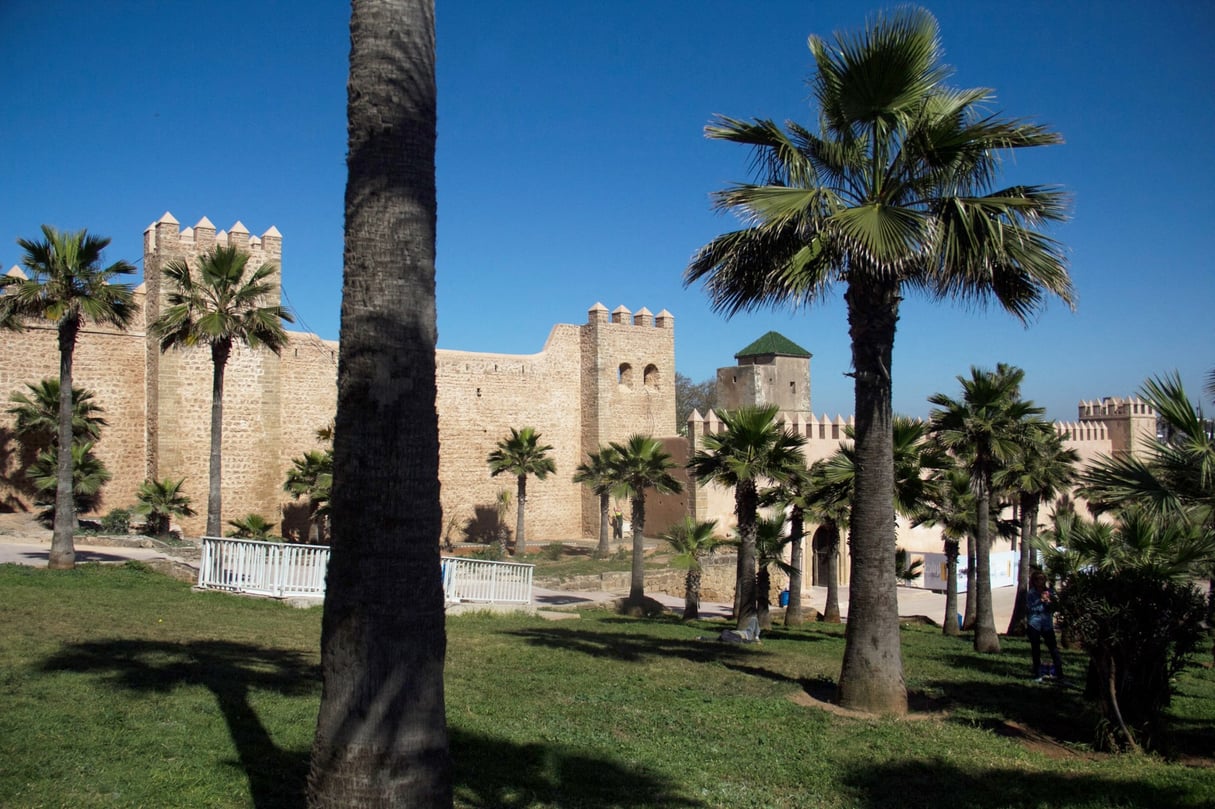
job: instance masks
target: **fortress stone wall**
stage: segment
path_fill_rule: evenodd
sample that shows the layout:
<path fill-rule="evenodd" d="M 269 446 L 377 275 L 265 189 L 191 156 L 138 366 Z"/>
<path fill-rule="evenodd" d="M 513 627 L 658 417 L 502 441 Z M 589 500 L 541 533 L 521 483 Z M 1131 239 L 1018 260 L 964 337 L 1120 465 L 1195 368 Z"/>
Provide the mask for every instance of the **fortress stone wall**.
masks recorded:
<path fill-rule="evenodd" d="M 436 350 L 442 503 L 448 540 L 480 539 L 495 530 L 498 491 L 516 491 L 513 477 L 491 477 L 485 458 L 511 427 L 532 426 L 552 448 L 558 472 L 543 481 L 528 479 L 528 538 L 534 542 L 594 535 L 598 527 L 598 502 L 571 480 L 575 467 L 602 443 L 624 439 L 636 431 L 669 436 L 675 421 L 674 318 L 668 313 L 594 305 L 582 325 L 556 324 L 538 354 L 516 355 Z M 75 385 L 93 390 L 110 424 L 95 449 L 113 475 L 98 513 L 133 504 L 138 485 L 148 477 L 182 479 L 199 516 L 181 521 L 186 534 L 197 535 L 204 530 L 208 469 L 212 366 L 208 347 L 162 352 L 147 330 L 164 306 L 163 267 L 173 260 L 192 262 L 217 246 L 235 246 L 249 254 L 251 267 L 282 260 L 282 237 L 273 226 L 257 238 L 239 222 L 223 232 L 205 218 L 185 229 L 167 212 L 144 232 L 144 283 L 136 291 L 141 310 L 128 332 L 85 327 L 74 363 Z M 258 512 L 293 533 L 305 527 L 306 504 L 293 502 L 281 489 L 292 458 L 322 446 L 315 431 L 332 423 L 335 412 L 338 344 L 308 333 L 292 332 L 280 355 L 241 346 L 235 347 L 224 380 L 223 521 Z M 6 333 L 0 346 L 0 395 L 5 402 L 27 383 L 58 375 L 58 353 L 54 328 L 36 324 L 23 333 Z M 0 469 L 0 509 L 32 509 L 32 493 L 22 473 L 28 462 L 12 434 L 12 416 L 0 414 L 3 465 Z M 514 505 L 505 522 L 514 531 Z"/>

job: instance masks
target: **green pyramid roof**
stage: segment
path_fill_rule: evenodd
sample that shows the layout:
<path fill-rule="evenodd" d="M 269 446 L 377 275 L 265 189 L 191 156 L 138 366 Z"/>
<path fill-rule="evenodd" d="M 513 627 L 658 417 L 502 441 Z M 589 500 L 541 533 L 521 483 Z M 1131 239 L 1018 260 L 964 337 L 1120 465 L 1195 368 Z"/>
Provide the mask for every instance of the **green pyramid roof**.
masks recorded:
<path fill-rule="evenodd" d="M 770 331 L 734 355 L 737 360 L 746 357 L 766 355 L 773 355 L 810 358 L 812 354 L 782 335 L 774 331 Z"/>

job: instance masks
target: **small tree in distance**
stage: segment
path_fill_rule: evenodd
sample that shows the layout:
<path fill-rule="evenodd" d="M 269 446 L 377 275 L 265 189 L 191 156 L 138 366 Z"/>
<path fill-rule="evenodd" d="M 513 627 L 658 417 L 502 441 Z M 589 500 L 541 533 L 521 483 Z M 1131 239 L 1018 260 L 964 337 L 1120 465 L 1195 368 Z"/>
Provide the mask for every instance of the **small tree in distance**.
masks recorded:
<path fill-rule="evenodd" d="M 546 479 L 549 474 L 556 471 L 555 463 L 549 454 L 554 448 L 550 445 L 540 443 L 540 434 L 531 427 L 524 427 L 520 429 L 510 428 L 510 436 L 499 441 L 495 449 L 486 457 L 493 477 L 506 472 L 515 475 L 517 483 L 516 501 L 517 511 L 515 546 L 513 556 L 520 557 L 526 552 L 525 525 L 524 518 L 527 499 L 527 476 L 534 476 L 540 480 Z"/>

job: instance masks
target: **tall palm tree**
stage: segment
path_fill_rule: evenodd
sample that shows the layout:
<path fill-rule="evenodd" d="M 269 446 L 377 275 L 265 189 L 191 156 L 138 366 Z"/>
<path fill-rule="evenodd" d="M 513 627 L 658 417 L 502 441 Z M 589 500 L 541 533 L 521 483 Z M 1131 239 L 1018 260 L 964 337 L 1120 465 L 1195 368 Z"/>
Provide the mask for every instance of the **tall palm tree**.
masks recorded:
<path fill-rule="evenodd" d="M 852 514 L 850 609 L 838 695 L 843 706 L 885 713 L 906 712 L 893 560 L 891 359 L 900 303 L 907 291 L 922 291 L 932 297 L 994 302 L 1025 321 L 1049 293 L 1073 301 L 1062 246 L 1041 232 L 1043 225 L 1066 218 L 1066 197 L 1055 188 L 1027 185 L 996 188 L 1001 151 L 1059 143 L 1061 137 L 1042 126 L 990 114 L 991 90 L 949 88 L 935 18 L 921 9 L 905 8 L 872 17 L 860 34 L 837 34 L 833 44 L 813 35 L 808 42 L 817 70 L 812 84 L 820 125 L 818 133 L 799 125 L 718 117 L 705 131 L 709 137 L 754 146 L 760 182 L 737 185 L 715 194 L 716 207 L 738 213 L 749 225 L 718 237 L 700 250 L 683 275 L 687 283 L 704 280 L 714 308 L 729 314 L 769 305 L 805 306 L 824 300 L 834 285 L 843 286 L 852 343 L 858 475 Z"/>
<path fill-rule="evenodd" d="M 703 567 L 701 561 L 706 556 L 711 554 L 727 541 L 715 535 L 717 524 L 716 520 L 696 521 L 689 517 L 685 517 L 684 521 L 675 525 L 661 537 L 670 545 L 674 554 L 671 559 L 672 565 L 688 568 L 685 580 L 685 602 L 683 620 L 692 620 L 699 617 L 700 591 Z"/>
<path fill-rule="evenodd" d="M 0 281 L 0 324 L 7 328 L 20 328 L 29 320 L 48 321 L 56 326 L 60 356 L 57 440 L 57 480 L 53 534 L 47 567 L 59 569 L 73 569 L 75 562 L 73 535 L 76 523 L 73 495 L 73 422 L 72 379 L 74 354 L 79 333 L 87 322 L 127 329 L 138 309 L 130 285 L 115 282 L 118 277 L 133 273 L 136 269 L 125 260 L 102 266 L 102 254 L 110 239 L 89 235 L 87 231 L 59 231 L 48 225 L 42 225 L 42 241 L 18 239 L 18 245 L 25 251 L 21 263 L 31 275 L 27 280 L 5 275 Z"/>
<path fill-rule="evenodd" d="M 588 453 L 587 460 L 577 466 L 573 478 L 573 482 L 585 485 L 598 497 L 600 515 L 598 545 L 595 553 L 600 557 L 606 557 L 610 552 L 610 532 L 609 515 L 610 499 L 614 485 L 612 470 L 615 458 L 613 449 L 609 446 L 599 448 L 598 452 Z"/>
<path fill-rule="evenodd" d="M 688 462 L 687 467 L 700 486 L 712 482 L 734 489 L 739 548 L 736 579 L 736 620 L 739 631 L 747 628 L 752 618 L 757 617 L 756 566 L 756 539 L 760 484 L 765 481 L 782 482 L 791 467 L 805 464 L 801 449 L 805 441 L 776 422 L 777 406 L 747 407 L 719 413 L 724 432 L 704 436 L 703 444 Z"/>
<path fill-rule="evenodd" d="M 517 484 L 516 501 L 517 511 L 515 547 L 513 555 L 518 558 L 525 553 L 526 547 L 524 515 L 527 498 L 527 478 L 530 474 L 540 480 L 546 479 L 549 474 L 556 471 L 555 463 L 549 454 L 554 448 L 550 445 L 540 443 L 540 435 L 531 426 L 516 430 L 512 426 L 509 437 L 500 440 L 494 450 L 486 457 L 493 477 L 505 473 L 515 475 Z"/>
<path fill-rule="evenodd" d="M 433 0 L 353 0 L 351 26 L 344 273 L 331 520 L 331 549 L 321 637 L 322 695 L 308 781 L 308 804 L 311 809 L 363 806 L 451 807 L 452 789 L 443 681 L 446 642 L 440 562 L 441 511 L 439 493 L 435 366 L 436 326 L 434 272 L 436 207 L 435 176 L 436 104 Z"/>
<path fill-rule="evenodd" d="M 288 472 L 283 488 L 296 499 L 303 497 L 308 499 L 308 542 L 324 542 L 325 535 L 322 529 L 325 513 L 321 510 L 329 502 L 333 476 L 333 454 L 331 450 L 307 450 L 302 456 L 292 459 L 292 467 Z"/>
<path fill-rule="evenodd" d="M 770 613 L 771 601 L 771 577 L 773 568 L 787 576 L 792 576 L 793 568 L 791 564 L 784 561 L 784 550 L 793 542 L 793 536 L 784 534 L 784 520 L 783 516 L 764 517 L 757 520 L 755 553 L 757 570 L 755 579 L 758 627 L 762 629 L 770 629 L 772 625 Z"/>
<path fill-rule="evenodd" d="M 992 608 L 990 573 L 991 513 L 994 474 L 1018 455 L 1024 439 L 1026 422 L 1043 414 L 1043 409 L 1020 397 L 1020 386 L 1025 374 L 1021 369 L 1001 363 L 994 372 L 972 366 L 970 377 L 957 377 L 964 390 L 960 400 L 938 393 L 928 398 L 935 407 L 930 416 L 934 440 L 943 448 L 950 452 L 970 471 L 976 506 L 975 536 L 976 564 L 969 585 L 974 589 L 976 614 L 974 645 L 976 651 L 994 653 L 1000 649 Z"/>
<path fill-rule="evenodd" d="M 243 343 L 253 348 L 264 347 L 278 354 L 288 338 L 281 322 L 294 322 L 290 313 L 280 305 L 265 302 L 275 289 L 272 277 L 277 271 L 277 264 L 268 262 L 252 270 L 248 268 L 249 254 L 234 247 L 220 246 L 198 258 L 196 271 L 183 259 L 169 262 L 162 271 L 170 285 L 166 307 L 148 329 L 159 340 L 161 351 L 204 345 L 209 346 L 213 365 L 208 496 L 206 526 L 206 535 L 218 537 L 221 529 L 223 400 L 225 372 L 234 344 Z"/>
<path fill-rule="evenodd" d="M 663 494 L 672 494 L 682 491 L 682 484 L 669 473 L 676 465 L 669 454 L 663 450 L 661 442 L 651 436 L 635 434 L 623 442 L 611 442 L 609 446 L 615 455 L 612 472 L 616 483 L 627 490 L 631 501 L 632 556 L 630 590 L 627 603 L 639 607 L 644 600 L 644 534 L 646 490 L 651 489 Z"/>
<path fill-rule="evenodd" d="M 1019 563 L 1017 592 L 1007 634 L 1025 635 L 1026 594 L 1028 590 L 1033 541 L 1037 531 L 1039 510 L 1042 502 L 1051 500 L 1069 489 L 1075 481 L 1080 458 L 1077 451 L 1063 445 L 1063 439 L 1051 424 L 1039 419 L 1031 419 L 1024 424 L 1018 452 L 993 475 L 993 485 L 1011 492 L 1017 499 L 1019 522 Z"/>

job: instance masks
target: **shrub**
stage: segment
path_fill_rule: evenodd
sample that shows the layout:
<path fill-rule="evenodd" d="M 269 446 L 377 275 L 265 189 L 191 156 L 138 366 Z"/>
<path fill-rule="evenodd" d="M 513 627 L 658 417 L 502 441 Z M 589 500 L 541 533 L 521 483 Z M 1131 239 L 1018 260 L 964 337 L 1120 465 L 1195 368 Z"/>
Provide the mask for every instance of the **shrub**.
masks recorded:
<path fill-rule="evenodd" d="M 1090 657 L 1086 695 L 1096 701 L 1100 718 L 1097 743 L 1102 749 L 1158 750 L 1163 741 L 1163 711 L 1171 698 L 1171 683 L 1203 636 L 1204 598 L 1189 582 L 1177 582 L 1150 571 L 1132 569 L 1110 570 L 1097 569 L 1074 573 L 1059 597 L 1059 614 L 1062 631 L 1081 644 Z"/>
<path fill-rule="evenodd" d="M 129 533 L 131 521 L 131 513 L 130 509 L 122 508 L 115 508 L 101 518 L 100 524 L 100 528 L 103 533 L 110 534 L 124 535 Z"/>
<path fill-rule="evenodd" d="M 560 559 L 564 551 L 564 544 L 560 542 L 550 542 L 541 549 L 541 557 L 546 560 L 552 561 L 556 561 Z"/>
<path fill-rule="evenodd" d="M 476 551 L 472 554 L 472 558 L 487 561 L 501 561 L 505 558 L 505 554 L 502 542 L 495 540 L 483 548 Z"/>

